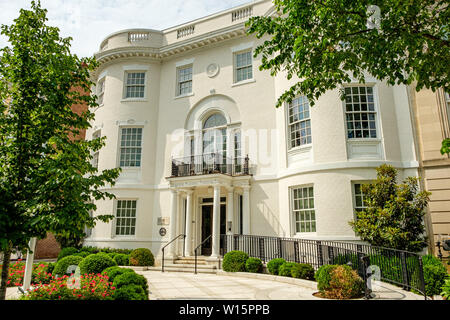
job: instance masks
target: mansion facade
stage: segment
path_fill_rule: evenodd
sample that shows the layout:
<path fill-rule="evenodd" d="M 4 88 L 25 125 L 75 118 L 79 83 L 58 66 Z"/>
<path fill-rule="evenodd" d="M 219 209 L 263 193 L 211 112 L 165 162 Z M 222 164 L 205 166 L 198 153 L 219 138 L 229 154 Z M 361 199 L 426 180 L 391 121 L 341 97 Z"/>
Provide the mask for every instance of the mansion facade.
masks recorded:
<path fill-rule="evenodd" d="M 267 0 L 260 0 L 164 30 L 134 29 L 113 33 L 102 42 L 96 56 L 100 66 L 93 75 L 99 106 L 95 111 L 95 119 L 86 134 L 86 139 L 107 136 L 106 146 L 93 156 L 99 170 L 121 166 L 122 171 L 115 186 L 108 189 L 117 199 L 97 201 L 97 214 L 111 214 L 116 217 L 109 223 L 98 222 L 85 241 L 85 245 L 124 248 L 146 247 L 159 256 L 162 247 L 178 235 L 185 235 L 185 242 L 179 241 L 167 248 L 168 256 L 192 255 L 195 248 L 209 237 L 211 241 L 203 246 L 201 254 L 217 258 L 220 254 L 220 234 L 248 234 L 323 240 L 359 241 L 348 222 L 355 218 L 355 211 L 365 207 L 361 185 L 376 179 L 376 168 L 382 164 L 390 164 L 399 170 L 399 179 L 419 175 L 419 163 L 409 86 L 390 86 L 367 75 L 365 84 L 355 82 L 325 93 L 312 108 L 305 97 L 300 96 L 278 108 L 274 107 L 278 97 L 294 83 L 282 73 L 272 77 L 268 71 L 259 71 L 260 57 L 253 57 L 253 52 L 264 40 L 246 34 L 245 22 L 252 16 L 275 14 L 273 4 Z M 344 102 L 340 97 L 341 89 L 346 93 Z"/>

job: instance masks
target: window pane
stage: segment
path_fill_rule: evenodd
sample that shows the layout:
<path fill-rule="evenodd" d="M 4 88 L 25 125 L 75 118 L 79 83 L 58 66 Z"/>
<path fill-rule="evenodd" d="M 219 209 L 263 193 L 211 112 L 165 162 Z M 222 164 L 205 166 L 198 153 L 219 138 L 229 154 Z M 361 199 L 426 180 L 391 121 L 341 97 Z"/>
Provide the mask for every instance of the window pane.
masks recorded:
<path fill-rule="evenodd" d="M 141 156 L 142 132 L 142 128 L 122 128 L 121 131 L 120 166 L 123 167 L 135 167 L 140 166 L 140 162 Z"/>
<path fill-rule="evenodd" d="M 347 136 L 349 138 L 377 138 L 375 116 L 376 115 L 374 103 L 373 88 L 371 87 L 360 86 L 358 87 L 345 88 L 346 114 Z M 372 122 L 367 122 L 368 119 Z"/>
<path fill-rule="evenodd" d="M 315 232 L 316 229 L 315 224 L 315 213 L 314 206 L 313 187 L 300 187 L 292 189 L 291 195 L 293 203 L 294 204 L 292 210 L 295 226 L 296 232 Z"/>
<path fill-rule="evenodd" d="M 117 235 L 134 235 L 135 230 L 136 218 L 136 200 L 117 200 L 116 222 L 116 226 L 115 230 Z"/>

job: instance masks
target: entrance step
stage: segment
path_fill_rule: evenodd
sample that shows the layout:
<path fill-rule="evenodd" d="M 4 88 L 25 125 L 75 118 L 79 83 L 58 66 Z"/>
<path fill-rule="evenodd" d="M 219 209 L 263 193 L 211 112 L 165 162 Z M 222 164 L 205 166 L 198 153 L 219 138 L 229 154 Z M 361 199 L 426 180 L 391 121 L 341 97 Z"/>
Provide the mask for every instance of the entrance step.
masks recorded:
<path fill-rule="evenodd" d="M 164 263 L 164 271 L 171 272 L 183 272 L 194 273 L 195 269 L 195 265 L 193 264 L 168 263 Z M 215 274 L 217 271 L 217 266 L 215 265 L 201 264 L 197 264 L 197 273 L 206 273 Z M 155 271 L 162 271 L 162 267 L 161 266 L 157 266 L 155 267 L 149 267 L 148 270 Z"/>

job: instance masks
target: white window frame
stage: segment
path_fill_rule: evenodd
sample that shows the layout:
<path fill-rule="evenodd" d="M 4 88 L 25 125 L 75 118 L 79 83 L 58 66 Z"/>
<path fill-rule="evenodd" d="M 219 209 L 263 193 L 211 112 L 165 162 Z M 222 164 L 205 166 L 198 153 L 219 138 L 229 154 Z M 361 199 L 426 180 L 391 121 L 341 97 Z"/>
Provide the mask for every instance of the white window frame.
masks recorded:
<path fill-rule="evenodd" d="M 287 138 L 287 142 L 288 146 L 287 150 L 289 151 L 297 149 L 299 149 L 307 147 L 311 147 L 312 143 L 312 129 L 311 108 L 309 102 L 306 97 L 307 96 L 300 96 L 302 97 L 297 97 L 290 103 L 286 103 L 285 106 L 286 110 Z M 300 120 L 300 119 L 292 123 L 290 123 L 290 116 L 289 114 L 293 101 L 301 98 L 306 99 L 308 107 L 308 111 L 309 117 Z M 306 134 L 306 140 L 307 140 L 305 144 L 300 144 L 292 147 L 291 126 L 292 126 L 298 123 L 301 127 L 302 122 L 307 123 L 309 120 L 309 124 L 310 134 Z M 311 141 L 309 143 L 307 137 L 309 136 Z M 306 126 L 305 124 L 305 129 L 307 133 L 308 129 Z M 300 132 L 303 129 L 299 128 Z"/>
<path fill-rule="evenodd" d="M 234 52 L 233 53 L 233 83 L 236 84 L 250 82 L 254 81 L 253 58 L 253 52 L 252 48 L 251 48 L 243 50 Z M 237 59 L 238 55 L 246 54 L 250 53 L 250 59 L 251 63 L 244 66 L 240 66 L 239 68 L 237 65 Z M 246 79 L 240 80 L 237 79 L 238 69 L 242 69 L 250 67 L 251 73 L 251 77 Z"/>
<path fill-rule="evenodd" d="M 99 106 L 103 106 L 104 104 L 104 100 L 105 86 L 106 82 L 105 81 L 105 77 L 102 78 L 97 81 L 97 103 Z"/>
<path fill-rule="evenodd" d="M 361 190 L 362 185 L 367 184 L 371 184 L 372 182 L 373 181 L 369 181 L 363 180 L 365 181 L 361 181 L 357 180 L 359 181 L 352 181 L 352 191 L 353 207 L 353 211 L 356 219 L 356 212 L 360 210 L 358 209 L 364 209 L 368 207 L 366 206 L 364 206 L 364 200 L 366 196 L 362 192 L 362 188 Z M 363 205 L 361 206 L 357 206 L 357 200 L 356 198 L 357 196 L 355 188 L 356 188 L 356 185 L 360 185 L 360 191 L 361 191 L 360 195 L 362 196 L 362 200 L 361 200 Z"/>
<path fill-rule="evenodd" d="M 97 150 L 97 151 L 93 153 L 92 164 L 94 167 L 98 169 L 99 160 L 99 156 L 100 150 Z M 101 138 L 101 131 L 100 129 L 93 132 L 92 136 L 92 140 L 99 138 Z"/>
<path fill-rule="evenodd" d="M 133 70 L 129 69 L 131 70 L 125 70 L 124 73 L 123 100 L 145 100 L 147 97 L 147 70 Z M 131 74 L 135 74 L 133 73 L 138 74 L 144 74 L 144 82 L 143 84 L 135 85 L 137 84 L 129 85 L 128 82 L 128 75 Z M 133 87 L 131 86 L 143 87 L 143 96 L 141 97 L 127 97 L 128 87 Z"/>
<path fill-rule="evenodd" d="M 372 88 L 372 92 L 373 102 L 366 101 L 367 110 L 363 111 L 347 111 L 347 103 L 346 98 L 343 102 L 346 140 L 351 141 L 381 141 L 381 130 L 379 118 L 379 110 L 378 103 L 377 90 L 375 84 L 370 83 L 362 84 L 357 83 L 343 86 L 344 91 L 349 88 L 352 92 L 350 98 L 354 99 L 353 98 L 353 88 L 358 88 L 358 97 L 360 97 L 362 93 L 359 93 L 360 87 Z M 351 115 L 359 114 L 360 118 L 363 113 L 368 114 L 374 114 L 374 118 L 373 120 L 369 120 L 368 116 L 368 125 L 369 137 L 352 137 L 350 138 L 348 134 L 349 132 L 347 117 L 348 114 L 353 114 Z M 375 133 L 376 137 L 370 137 L 371 131 L 370 125 L 370 121 L 372 121 L 375 125 Z M 374 110 L 372 111 L 369 110 L 369 103 L 372 103 Z M 365 129 L 362 128 L 362 120 L 358 120 L 361 122 L 361 131 Z M 356 132 L 356 128 L 352 128 Z M 366 95 L 367 98 L 367 92 Z"/>
<path fill-rule="evenodd" d="M 139 169 L 142 167 L 143 149 L 144 128 L 145 127 L 137 125 L 133 125 L 131 126 L 119 126 L 119 130 L 118 139 L 119 137 L 118 144 L 118 153 L 117 166 L 124 169 Z M 121 146 L 122 140 L 122 129 L 132 129 L 134 128 L 143 130 L 141 132 L 140 157 L 140 162 L 139 166 L 121 166 L 122 144 Z M 138 148 L 135 146 L 130 146 L 128 148 Z M 126 145 L 125 148 L 127 148 L 128 147 Z"/>
<path fill-rule="evenodd" d="M 309 235 L 317 233 L 317 219 L 314 188 L 314 184 L 307 184 L 305 185 L 293 186 L 289 188 L 290 206 L 290 212 L 292 227 L 292 233 L 295 235 Z M 308 195 L 307 199 L 308 204 L 308 208 L 296 209 L 295 200 L 299 200 L 301 199 L 295 199 L 294 196 L 295 190 L 302 190 L 301 192 L 303 193 L 303 189 L 308 189 Z M 314 219 L 312 219 L 311 212 L 309 212 L 310 218 L 302 220 L 297 220 L 297 212 L 299 213 L 304 212 L 306 215 L 306 211 L 313 211 Z M 301 231 L 301 225 L 298 231 L 297 227 L 297 223 L 301 223 L 305 223 L 305 230 L 306 230 L 306 223 L 309 223 L 310 231 L 306 231 Z M 313 208 L 309 208 L 310 204 L 309 188 L 312 188 L 313 195 L 312 196 L 313 204 Z M 313 224 L 314 226 L 314 230 L 312 230 Z M 301 200 L 304 200 L 302 197 Z"/>
<path fill-rule="evenodd" d="M 134 238 L 136 237 L 137 229 L 138 207 L 139 202 L 137 198 L 119 198 L 114 200 L 114 204 L 113 208 L 114 212 L 114 222 L 112 225 L 112 236 L 118 238 Z M 134 230 L 134 234 L 117 234 L 117 223 L 118 219 L 117 215 L 118 211 L 117 212 L 118 208 L 119 201 L 135 201 L 136 205 L 134 209 L 135 209 L 134 219 L 135 221 Z M 122 216 L 121 219 L 123 219 Z"/>
<path fill-rule="evenodd" d="M 187 65 L 183 65 L 176 68 L 176 78 L 177 82 L 176 91 L 176 97 L 180 97 L 190 95 L 193 93 L 193 64 L 189 64 Z M 191 76 L 190 80 L 186 80 L 182 81 L 180 79 L 180 71 L 183 70 L 187 69 L 190 68 L 191 70 Z M 191 84 L 190 88 L 191 88 L 190 92 L 182 93 L 181 92 L 181 86 L 183 83 L 187 83 L 190 82 Z"/>

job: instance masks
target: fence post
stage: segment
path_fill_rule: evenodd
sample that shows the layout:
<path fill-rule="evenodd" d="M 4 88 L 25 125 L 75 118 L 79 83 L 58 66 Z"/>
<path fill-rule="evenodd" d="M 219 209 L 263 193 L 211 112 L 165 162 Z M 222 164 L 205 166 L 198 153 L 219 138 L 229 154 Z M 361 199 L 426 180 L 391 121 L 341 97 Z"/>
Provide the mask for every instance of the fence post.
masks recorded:
<path fill-rule="evenodd" d="M 323 257 L 322 246 L 321 241 L 317 241 L 316 244 L 317 242 L 317 247 L 318 263 L 318 267 L 321 267 L 323 264 Z"/>
<path fill-rule="evenodd" d="M 371 294 L 372 290 L 371 289 L 371 285 L 370 280 L 371 282 L 371 270 L 369 270 L 369 258 L 366 254 L 362 254 L 359 261 L 361 262 L 362 268 L 362 275 L 364 283 L 364 299 L 368 299 L 372 298 Z"/>
<path fill-rule="evenodd" d="M 427 300 L 427 297 L 425 289 L 425 283 L 423 271 L 423 264 L 422 257 L 420 256 L 418 257 L 419 263 L 419 274 L 420 288 L 423 293 L 425 300 Z"/>
<path fill-rule="evenodd" d="M 407 267 L 407 263 L 406 259 L 405 252 L 402 251 L 400 256 L 401 260 L 402 275 L 403 281 L 403 289 L 408 290 L 409 288 L 409 280 Z"/>
<path fill-rule="evenodd" d="M 262 238 L 259 238 L 259 258 L 263 261 L 265 262 L 265 258 L 264 251 L 265 253 L 264 246 L 264 238 L 260 237 Z"/>
<path fill-rule="evenodd" d="M 282 239 L 280 238 L 278 238 L 278 252 L 279 258 L 282 258 L 283 257 L 282 246 Z"/>
<path fill-rule="evenodd" d="M 334 247 L 330 246 L 327 246 L 328 250 L 328 256 L 329 260 L 328 263 L 330 264 L 334 264 Z"/>
<path fill-rule="evenodd" d="M 301 262 L 299 260 L 299 245 L 297 241 L 294 241 L 294 252 L 295 262 L 297 263 Z"/>

